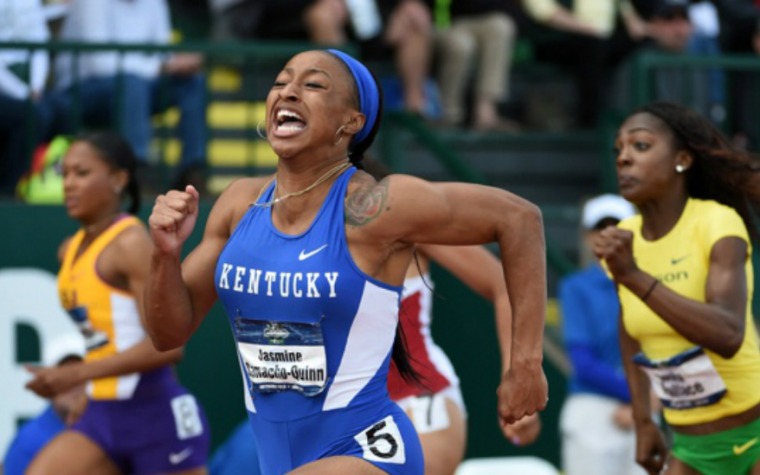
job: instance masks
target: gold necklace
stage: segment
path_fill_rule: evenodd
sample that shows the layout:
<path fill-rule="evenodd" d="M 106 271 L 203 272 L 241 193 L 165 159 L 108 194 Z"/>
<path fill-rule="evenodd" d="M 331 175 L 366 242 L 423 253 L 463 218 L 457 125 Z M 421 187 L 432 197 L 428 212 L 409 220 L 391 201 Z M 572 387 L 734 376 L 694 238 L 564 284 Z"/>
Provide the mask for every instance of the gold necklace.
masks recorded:
<path fill-rule="evenodd" d="M 343 162 L 332 168 L 326 172 L 310 185 L 304 189 L 294 192 L 288 193 L 280 197 L 276 197 L 277 191 L 277 182 L 275 182 L 275 188 L 273 192 L 274 198 L 267 202 L 259 203 L 259 200 L 264 192 L 276 178 L 276 176 L 271 179 L 261 190 L 255 201 L 250 204 L 251 206 L 264 208 L 268 208 L 288 198 L 304 194 L 310 191 L 333 176 L 339 174 L 353 165 L 349 162 Z"/>

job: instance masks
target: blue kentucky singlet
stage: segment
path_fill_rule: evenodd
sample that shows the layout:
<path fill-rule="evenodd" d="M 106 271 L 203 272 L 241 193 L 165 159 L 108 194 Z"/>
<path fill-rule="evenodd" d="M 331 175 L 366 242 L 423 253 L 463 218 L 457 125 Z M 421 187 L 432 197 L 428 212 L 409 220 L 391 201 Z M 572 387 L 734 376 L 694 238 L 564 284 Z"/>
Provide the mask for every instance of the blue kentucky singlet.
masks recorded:
<path fill-rule="evenodd" d="M 345 232 L 344 202 L 349 181 L 357 169 L 351 167 L 334 182 L 321 208 L 308 229 L 300 235 L 287 235 L 277 230 L 272 223 L 272 208 L 252 206 L 243 217 L 220 255 L 215 271 L 215 284 L 218 296 L 228 316 L 235 338 L 246 391 L 246 408 L 270 421 L 289 421 L 320 412 L 388 401 L 386 380 L 397 323 L 401 288 L 380 282 L 368 276 L 357 267 L 349 252 Z M 274 184 L 270 184 L 258 201 L 267 202 L 273 198 Z"/>

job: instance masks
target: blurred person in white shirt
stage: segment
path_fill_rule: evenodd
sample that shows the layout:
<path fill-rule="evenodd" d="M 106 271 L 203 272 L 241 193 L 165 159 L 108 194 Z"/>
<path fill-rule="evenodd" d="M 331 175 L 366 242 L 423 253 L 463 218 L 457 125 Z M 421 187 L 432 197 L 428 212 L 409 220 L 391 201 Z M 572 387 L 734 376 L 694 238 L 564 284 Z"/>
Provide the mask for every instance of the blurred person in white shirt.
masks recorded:
<path fill-rule="evenodd" d="M 55 69 L 56 87 L 66 92 L 72 105 L 79 100 L 81 117 L 74 117 L 75 122 L 82 118 L 85 125 L 108 123 L 125 136 L 143 164 L 149 162 L 152 133 L 151 116 L 176 105 L 180 112 L 178 135 L 182 143 L 181 159 L 177 173 L 175 186 L 183 186 L 185 179 L 205 166 L 206 148 L 206 123 L 205 78 L 201 73 L 203 60 L 200 55 L 192 53 L 174 54 L 99 52 L 82 54 L 62 53 L 56 58 Z M 70 42 L 165 45 L 171 41 L 171 24 L 168 6 L 165 0 L 72 0 L 60 31 L 60 40 Z"/>
<path fill-rule="evenodd" d="M 49 58 L 48 51 L 44 49 L 0 49 L 0 196 L 13 196 L 17 181 L 28 168 L 32 154 L 32 147 L 46 138 L 50 123 L 54 115 L 54 102 L 44 94 L 49 71 Z M 0 0 L 0 43 L 15 42 L 45 43 L 50 37 L 41 0 Z"/>

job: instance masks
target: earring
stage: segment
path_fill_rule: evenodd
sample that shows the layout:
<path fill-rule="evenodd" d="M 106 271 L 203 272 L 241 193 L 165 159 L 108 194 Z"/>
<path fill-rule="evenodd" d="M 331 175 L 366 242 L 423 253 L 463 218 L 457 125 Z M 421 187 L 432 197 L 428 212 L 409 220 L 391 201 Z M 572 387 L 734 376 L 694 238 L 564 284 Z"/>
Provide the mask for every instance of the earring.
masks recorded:
<path fill-rule="evenodd" d="M 264 120 L 261 120 L 256 126 L 256 130 L 259 137 L 265 141 L 269 140 L 268 139 L 267 135 L 261 131 L 261 125 Z"/>
<path fill-rule="evenodd" d="M 337 138 L 340 133 L 340 137 L 334 143 L 336 146 L 341 142 L 343 137 L 342 132 L 345 128 L 345 125 L 343 125 L 338 128 L 335 135 Z"/>
<path fill-rule="evenodd" d="M 684 172 L 685 171 L 685 167 L 683 165 L 679 164 L 675 167 L 676 172 L 679 173 L 679 174 Z"/>

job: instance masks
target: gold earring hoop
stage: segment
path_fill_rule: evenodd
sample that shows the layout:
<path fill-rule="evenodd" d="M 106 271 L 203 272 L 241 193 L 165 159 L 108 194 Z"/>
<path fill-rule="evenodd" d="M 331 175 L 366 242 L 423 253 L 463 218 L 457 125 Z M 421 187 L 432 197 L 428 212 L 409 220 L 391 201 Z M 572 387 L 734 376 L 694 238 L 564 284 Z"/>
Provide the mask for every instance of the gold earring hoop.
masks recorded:
<path fill-rule="evenodd" d="M 343 137 L 342 132 L 345 128 L 345 125 L 341 125 L 337 130 L 335 135 L 337 138 L 340 134 L 340 137 L 334 143 L 335 147 L 336 146 L 342 141 Z"/>
<path fill-rule="evenodd" d="M 256 125 L 256 129 L 257 133 L 262 140 L 267 141 L 268 139 L 266 133 L 262 132 L 261 129 L 261 125 L 264 120 L 260 120 L 258 124 Z"/>

